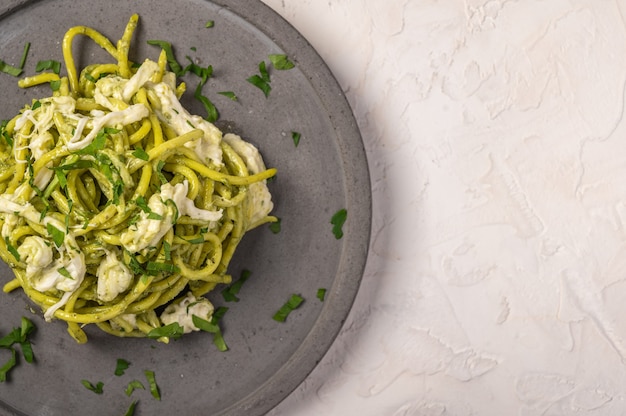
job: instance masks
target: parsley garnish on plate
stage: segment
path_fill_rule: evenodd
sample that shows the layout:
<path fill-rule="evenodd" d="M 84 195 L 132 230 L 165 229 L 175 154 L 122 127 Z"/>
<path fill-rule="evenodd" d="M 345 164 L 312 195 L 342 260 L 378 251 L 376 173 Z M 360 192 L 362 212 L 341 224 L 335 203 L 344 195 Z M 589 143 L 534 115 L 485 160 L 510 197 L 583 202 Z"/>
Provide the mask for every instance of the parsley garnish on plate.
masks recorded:
<path fill-rule="evenodd" d="M 89 390 L 97 394 L 101 394 L 103 393 L 103 389 L 104 383 L 101 381 L 97 382 L 95 385 L 89 381 L 84 379 L 82 380 L 81 381 L 82 385 Z"/>
<path fill-rule="evenodd" d="M 241 270 L 240 278 L 225 288 L 221 292 L 223 297 L 226 302 L 232 302 L 230 301 L 238 302 L 239 298 L 236 296 L 245 282 L 250 277 L 251 273 L 249 270 Z"/>
<path fill-rule="evenodd" d="M 133 401 L 130 405 L 127 411 L 124 416 L 133 416 L 134 414 L 135 409 L 137 404 L 137 401 Z"/>
<path fill-rule="evenodd" d="M 141 389 L 145 390 L 145 386 L 138 380 L 131 380 L 127 385 L 125 392 L 126 395 L 129 396 L 133 393 L 133 391 L 137 389 Z"/>
<path fill-rule="evenodd" d="M 269 224 L 269 228 L 272 233 L 276 234 L 280 233 L 281 229 L 281 224 L 282 222 L 281 218 L 277 217 L 277 220 Z"/>
<path fill-rule="evenodd" d="M 219 325 L 219 321 L 228 310 L 228 307 L 219 307 L 214 311 L 210 321 L 208 321 L 195 315 L 192 315 L 192 321 L 194 325 L 198 328 L 203 331 L 208 332 L 213 334 L 213 342 L 220 352 L 228 351 L 228 347 L 223 337 L 221 329 Z"/>
<path fill-rule="evenodd" d="M 288 70 L 294 68 L 295 64 L 288 59 L 287 55 L 281 54 L 270 54 L 269 57 L 270 60 L 275 69 L 280 70 Z"/>
<path fill-rule="evenodd" d="M 292 294 L 288 301 L 284 303 L 282 307 L 274 314 L 273 319 L 279 322 L 285 322 L 287 318 L 292 311 L 296 309 L 304 302 L 304 298 L 297 294 Z"/>
<path fill-rule="evenodd" d="M 42 60 L 37 63 L 35 70 L 39 72 L 46 70 L 50 70 L 54 72 L 57 76 L 60 72 L 61 67 L 61 63 L 59 61 L 53 60 Z"/>
<path fill-rule="evenodd" d="M 10 350 L 11 356 L 7 362 L 0 367 L 0 382 L 6 381 L 9 373 L 18 363 L 18 355 L 15 346 L 20 345 L 24 359 L 28 363 L 33 363 L 35 359 L 31 344 L 29 337 L 36 329 L 33 323 L 27 317 L 22 317 L 20 327 L 14 327 L 11 332 L 0 339 L 0 349 Z"/>
<path fill-rule="evenodd" d="M 160 390 L 157 384 L 155 375 L 154 371 L 149 370 L 145 370 L 144 373 L 149 384 L 150 391 L 153 397 L 157 400 L 161 400 Z"/>
<path fill-rule="evenodd" d="M 333 226 L 332 231 L 336 239 L 341 239 L 343 236 L 343 230 L 342 228 L 347 218 L 347 209 L 341 209 L 335 213 L 332 217 L 330 222 Z"/>
<path fill-rule="evenodd" d="M 115 370 L 114 374 L 117 376 L 121 376 L 124 374 L 125 370 L 129 368 L 130 364 L 128 361 L 120 358 L 121 359 L 117 359 L 116 367 Z"/>
<path fill-rule="evenodd" d="M 246 79 L 247 81 L 261 90 L 264 94 L 266 98 L 269 97 L 272 88 L 270 84 L 271 81 L 269 73 L 267 69 L 265 61 L 261 61 L 258 66 L 259 74 L 255 74 Z"/>
<path fill-rule="evenodd" d="M 173 322 L 173 323 L 160 327 L 152 329 L 147 335 L 148 338 L 154 339 L 158 339 L 164 337 L 174 339 L 179 339 L 183 335 L 184 331 L 183 327 L 177 322 Z"/>
<path fill-rule="evenodd" d="M 295 131 L 291 131 L 291 136 L 295 146 L 296 147 L 298 146 L 301 138 L 301 133 Z"/>
<path fill-rule="evenodd" d="M 19 76 L 22 72 L 22 69 L 18 68 L 7 63 L 1 60 L 0 61 L 0 71 L 15 77 Z"/>
<path fill-rule="evenodd" d="M 233 91 L 220 91 L 222 92 L 218 92 L 218 94 L 222 95 L 232 100 L 233 101 L 238 101 L 238 97 L 236 95 Z"/>

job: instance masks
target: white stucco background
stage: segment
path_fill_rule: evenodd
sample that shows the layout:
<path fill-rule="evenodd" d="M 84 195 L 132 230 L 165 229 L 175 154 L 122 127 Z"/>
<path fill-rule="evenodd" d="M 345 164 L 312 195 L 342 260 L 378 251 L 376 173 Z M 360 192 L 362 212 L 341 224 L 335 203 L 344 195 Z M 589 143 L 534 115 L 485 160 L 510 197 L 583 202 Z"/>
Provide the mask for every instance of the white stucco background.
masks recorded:
<path fill-rule="evenodd" d="M 603 415 L 626 415 L 626 123 L 623 119 L 626 87 L 626 0 L 331 0 L 263 0 L 296 27 L 324 58 L 346 93 L 360 127 L 370 163 L 374 209 L 371 251 L 361 289 L 346 325 L 323 361 L 296 391 L 271 412 L 271 416 Z"/>

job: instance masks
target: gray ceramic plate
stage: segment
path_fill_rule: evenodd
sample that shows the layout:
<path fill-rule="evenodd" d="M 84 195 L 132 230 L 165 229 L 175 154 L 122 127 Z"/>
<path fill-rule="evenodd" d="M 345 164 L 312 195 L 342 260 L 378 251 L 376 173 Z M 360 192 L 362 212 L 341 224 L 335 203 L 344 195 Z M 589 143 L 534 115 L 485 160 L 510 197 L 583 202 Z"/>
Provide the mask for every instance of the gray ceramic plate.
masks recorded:
<path fill-rule="evenodd" d="M 0 10 L 0 60 L 18 64 L 26 41 L 32 42 L 24 75 L 34 74 L 37 60 L 61 58 L 60 42 L 66 29 L 79 24 L 92 26 L 116 41 L 132 12 L 140 13 L 140 23 L 130 55 L 137 61 L 157 58 L 159 50 L 145 42 L 151 38 L 172 42 L 179 61 L 186 62 L 186 54 L 202 65 L 214 65 L 214 76 L 204 90 L 220 111 L 220 126 L 238 132 L 261 149 L 268 165 L 279 168 L 278 179 L 270 184 L 276 203 L 275 214 L 282 218 L 282 231 L 275 236 L 266 226 L 247 234 L 230 269 L 235 278 L 245 268 L 253 273 L 240 292 L 240 302 L 226 304 L 218 292 L 212 299 L 216 305 L 230 307 L 223 320 L 224 336 L 231 350 L 218 353 L 207 334 L 197 333 L 166 345 L 147 340 L 119 339 L 88 329 L 89 343 L 78 346 L 67 334 L 63 322 L 46 324 L 21 293 L 0 294 L 0 334 L 6 334 L 25 315 L 33 320 L 38 329 L 34 339 L 35 365 L 22 364 L 11 373 L 10 380 L 0 385 L 0 414 L 39 415 L 122 415 L 133 400 L 139 400 L 136 415 L 169 415 L 178 412 L 188 415 L 260 415 L 266 413 L 302 382 L 329 348 L 349 311 L 360 282 L 366 259 L 370 228 L 370 186 L 365 155 L 360 136 L 346 99 L 323 61 L 296 30 L 260 2 L 248 0 L 107 0 L 3 0 Z M 0 119 L 10 118 L 29 100 L 49 94 L 48 86 L 21 91 L 12 76 L 0 73 Z M 292 71 L 271 71 L 273 89 L 268 99 L 245 79 L 258 72 L 258 64 L 272 53 L 287 54 L 298 65 Z M 161 402 L 153 399 L 147 391 L 137 391 L 127 398 L 123 388 L 133 379 L 145 380 L 143 370 L 154 370 L 162 396 Z M 79 64 L 109 60 L 102 50 L 84 38 L 75 42 Z M 273 314 L 293 292 L 302 295 L 307 301 L 282 324 L 271 319 Z M 334 239 L 329 218 L 342 207 L 349 211 L 342 240 Z M 104 393 L 98 396 L 81 386 L 81 379 L 104 383 Z M 123 377 L 113 376 L 117 358 L 126 359 L 132 364 Z M 189 92 L 183 103 L 195 113 L 204 114 Z M 216 93 L 227 90 L 237 92 L 237 103 Z M 12 273 L 3 265 L 0 271 L 0 283 L 6 282 Z M 328 288 L 326 300 L 321 303 L 316 297 L 317 288 Z M 292 130 L 303 134 L 299 146 L 295 147 L 291 137 Z M 213 28 L 204 28 L 208 20 L 216 22 Z M 189 78 L 190 92 L 197 81 Z M 0 351 L 1 362 L 8 358 Z"/>

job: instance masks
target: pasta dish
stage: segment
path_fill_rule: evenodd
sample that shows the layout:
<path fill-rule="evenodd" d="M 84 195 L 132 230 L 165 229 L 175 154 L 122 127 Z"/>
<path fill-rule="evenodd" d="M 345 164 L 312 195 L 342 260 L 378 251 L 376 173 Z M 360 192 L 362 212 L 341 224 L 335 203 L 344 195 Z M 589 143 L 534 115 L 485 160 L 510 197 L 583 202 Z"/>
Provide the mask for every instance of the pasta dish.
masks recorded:
<path fill-rule="evenodd" d="M 71 337 L 82 343 L 88 339 L 82 327 L 90 323 L 113 335 L 144 337 L 156 329 L 175 323 L 186 332 L 199 329 L 192 322 L 193 315 L 209 321 L 214 307 L 205 296 L 218 285 L 231 283 L 228 265 L 239 242 L 248 230 L 277 219 L 270 215 L 273 205 L 266 183 L 277 171 L 266 168 L 258 149 L 235 134 L 224 134 L 213 124 L 183 108 L 179 100 L 185 88 L 167 68 L 166 52 L 162 50 L 157 61 L 147 60 L 139 64 L 129 61 L 128 51 L 139 17 L 133 14 L 116 45 L 91 27 L 79 26 L 69 29 L 61 41 L 67 77 L 48 72 L 19 80 L 22 88 L 47 83 L 54 86 L 51 96 L 35 100 L 0 127 L 0 257 L 13 268 L 15 278 L 3 286 L 6 293 L 20 288 L 43 311 L 46 320 L 66 320 Z M 78 72 L 73 58 L 72 41 L 78 35 L 87 36 L 109 53 L 115 62 L 91 64 Z"/>

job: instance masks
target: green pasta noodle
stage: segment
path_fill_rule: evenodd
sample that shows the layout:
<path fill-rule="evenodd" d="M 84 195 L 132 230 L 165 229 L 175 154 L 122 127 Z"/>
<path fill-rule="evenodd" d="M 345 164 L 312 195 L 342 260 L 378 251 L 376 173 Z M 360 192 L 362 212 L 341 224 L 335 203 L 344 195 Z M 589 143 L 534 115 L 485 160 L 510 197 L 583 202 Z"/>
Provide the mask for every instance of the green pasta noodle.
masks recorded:
<path fill-rule="evenodd" d="M 11 266 L 16 277 L 3 285 L 4 293 L 20 289 L 43 311 L 46 320 L 59 319 L 67 322 L 70 335 L 79 343 L 88 342 L 83 327 L 92 323 L 105 332 L 122 337 L 146 337 L 152 330 L 176 321 L 188 332 L 196 329 L 190 322 L 193 314 L 209 320 L 214 308 L 205 296 L 218 285 L 232 281 L 227 269 L 239 242 L 247 231 L 277 218 L 270 215 L 273 206 L 266 182 L 277 170 L 266 168 L 257 149 L 234 134 L 225 134 L 201 117 L 189 114 L 178 101 L 185 88 L 167 69 L 164 50 L 156 61 L 146 60 L 137 66 L 127 56 L 139 16 L 132 15 L 120 39 L 116 44 L 94 29 L 81 25 L 68 29 L 61 44 L 67 76 L 46 72 L 19 80 L 18 85 L 24 88 L 51 82 L 61 82 L 50 96 L 33 101 L 0 127 L 0 197 L 0 258 Z M 95 63 L 77 71 L 71 43 L 79 35 L 88 37 L 110 54 L 115 63 Z"/>

